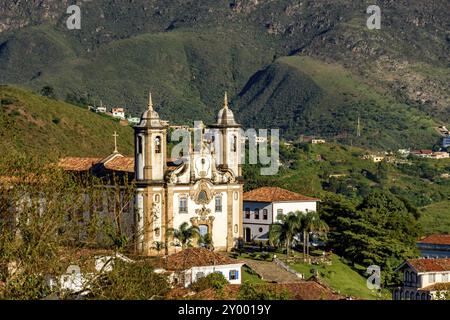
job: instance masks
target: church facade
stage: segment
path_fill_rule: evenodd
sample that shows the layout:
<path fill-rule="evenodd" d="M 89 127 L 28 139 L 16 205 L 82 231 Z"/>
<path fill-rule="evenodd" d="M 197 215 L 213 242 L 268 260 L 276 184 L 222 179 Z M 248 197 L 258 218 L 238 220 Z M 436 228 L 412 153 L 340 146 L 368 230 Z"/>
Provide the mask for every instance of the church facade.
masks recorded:
<path fill-rule="evenodd" d="M 156 243 L 164 244 L 169 252 L 174 252 L 179 244 L 173 237 L 171 230 L 179 228 L 182 223 L 198 227 L 202 236 L 209 235 L 215 250 L 230 251 L 243 236 L 242 222 L 243 190 L 242 168 L 240 163 L 241 149 L 241 126 L 235 122 L 233 113 L 229 108 L 226 94 L 225 93 L 224 104 L 218 115 L 217 123 L 207 126 L 200 125 L 183 131 L 189 137 L 186 146 L 174 157 L 168 157 L 168 141 L 171 131 L 168 122 L 161 120 L 158 113 L 154 110 L 151 95 L 149 97 L 148 108 L 142 115 L 139 124 L 135 126 L 135 179 L 137 187 L 135 206 L 136 249 L 141 255 L 157 255 L 155 248 Z M 192 141 L 191 133 L 198 137 Z"/>

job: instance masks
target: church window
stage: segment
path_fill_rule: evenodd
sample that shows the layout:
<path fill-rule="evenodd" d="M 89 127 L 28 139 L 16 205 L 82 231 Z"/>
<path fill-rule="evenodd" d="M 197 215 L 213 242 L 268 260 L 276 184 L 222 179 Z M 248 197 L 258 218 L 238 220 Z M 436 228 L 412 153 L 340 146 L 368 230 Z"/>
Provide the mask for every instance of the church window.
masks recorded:
<path fill-rule="evenodd" d="M 188 211 L 187 201 L 187 197 L 185 196 L 180 196 L 179 201 L 179 212 L 182 213 L 187 213 Z"/>
<path fill-rule="evenodd" d="M 206 191 L 203 190 L 199 192 L 198 197 L 198 201 L 202 203 L 206 202 L 208 201 L 207 196 L 207 195 Z"/>
<path fill-rule="evenodd" d="M 251 209 L 247 208 L 245 210 L 245 217 L 246 219 L 250 219 L 250 210 Z"/>
<path fill-rule="evenodd" d="M 263 220 L 268 220 L 268 210 L 267 209 L 263 209 Z"/>
<path fill-rule="evenodd" d="M 259 213 L 259 209 L 255 209 L 255 217 L 254 218 L 258 220 L 259 220 L 260 216 Z"/>
<path fill-rule="evenodd" d="M 238 233 L 238 226 L 236 223 L 234 226 L 234 233 Z"/>
<path fill-rule="evenodd" d="M 234 192 L 234 199 L 237 200 L 238 200 L 238 192 Z"/>
<path fill-rule="evenodd" d="M 215 199 L 215 211 L 218 212 L 222 212 L 222 197 L 220 196 L 216 196 Z"/>
<path fill-rule="evenodd" d="M 158 194 L 156 194 L 154 198 L 156 200 L 153 200 L 157 203 L 161 202 L 160 201 L 160 195 Z"/>
<path fill-rule="evenodd" d="M 232 152 L 237 152 L 237 137 L 234 135 L 233 137 L 231 149 Z"/>
<path fill-rule="evenodd" d="M 161 137 L 159 136 L 158 135 L 155 139 L 155 153 L 159 154 L 160 152 L 161 154 Z"/>
<path fill-rule="evenodd" d="M 138 148 L 137 153 L 140 154 L 144 153 L 143 152 L 143 140 L 141 136 L 138 136 L 138 144 L 137 142 Z"/>
<path fill-rule="evenodd" d="M 236 270 L 230 270 L 229 275 L 229 280 L 238 280 L 239 278 L 239 272 Z"/>

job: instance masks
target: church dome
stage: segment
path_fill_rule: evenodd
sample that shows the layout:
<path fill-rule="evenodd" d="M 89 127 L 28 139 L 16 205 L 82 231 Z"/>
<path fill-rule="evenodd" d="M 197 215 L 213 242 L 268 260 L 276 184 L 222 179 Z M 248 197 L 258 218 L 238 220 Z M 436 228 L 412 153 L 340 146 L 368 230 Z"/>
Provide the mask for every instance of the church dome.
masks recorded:
<path fill-rule="evenodd" d="M 233 112 L 229 109 L 228 102 L 227 93 L 225 93 L 224 101 L 224 105 L 222 109 L 219 111 L 217 124 L 220 125 L 238 125 L 235 121 Z"/>
<path fill-rule="evenodd" d="M 142 114 L 140 122 L 138 126 L 141 127 L 161 127 L 165 125 L 165 122 L 161 120 L 158 113 L 154 110 L 153 105 L 151 92 L 149 95 L 148 107 L 146 111 Z"/>

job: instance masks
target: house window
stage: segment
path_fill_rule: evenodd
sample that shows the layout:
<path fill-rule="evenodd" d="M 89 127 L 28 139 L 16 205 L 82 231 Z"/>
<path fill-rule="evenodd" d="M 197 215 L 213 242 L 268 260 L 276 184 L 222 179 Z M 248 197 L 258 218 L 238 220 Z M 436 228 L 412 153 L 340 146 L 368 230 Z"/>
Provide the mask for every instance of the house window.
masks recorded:
<path fill-rule="evenodd" d="M 205 277 L 205 273 L 203 272 L 198 272 L 196 275 L 196 281 L 198 281 L 200 279 Z"/>
<path fill-rule="evenodd" d="M 159 136 L 158 135 L 155 139 L 155 153 L 159 154 L 160 152 L 161 154 L 161 137 Z"/>
<path fill-rule="evenodd" d="M 429 280 L 428 278 L 429 282 L 430 283 L 434 283 L 435 281 L 435 274 L 429 274 Z"/>
<path fill-rule="evenodd" d="M 229 280 L 238 280 L 239 278 L 239 272 L 236 270 L 231 270 L 229 273 Z"/>
<path fill-rule="evenodd" d="M 259 215 L 259 209 L 255 209 L 255 219 L 259 220 L 260 216 Z"/>
<path fill-rule="evenodd" d="M 449 282 L 449 274 L 447 273 L 443 274 L 442 275 L 442 282 Z"/>
<path fill-rule="evenodd" d="M 247 208 L 245 210 L 245 217 L 246 219 L 250 219 L 250 210 L 251 209 Z"/>
<path fill-rule="evenodd" d="M 260 233 L 263 232 L 263 228 L 261 227 L 258 229 Z"/>
<path fill-rule="evenodd" d="M 283 209 L 277 209 L 277 215 L 279 215 L 283 214 Z"/>
<path fill-rule="evenodd" d="M 186 213 L 188 212 L 187 201 L 187 197 L 185 196 L 180 196 L 179 201 L 179 212 L 182 213 Z"/>
<path fill-rule="evenodd" d="M 222 212 L 222 197 L 220 196 L 216 196 L 215 199 L 215 211 L 218 212 Z"/>
<path fill-rule="evenodd" d="M 267 209 L 263 209 L 263 220 L 268 220 L 268 210 Z"/>

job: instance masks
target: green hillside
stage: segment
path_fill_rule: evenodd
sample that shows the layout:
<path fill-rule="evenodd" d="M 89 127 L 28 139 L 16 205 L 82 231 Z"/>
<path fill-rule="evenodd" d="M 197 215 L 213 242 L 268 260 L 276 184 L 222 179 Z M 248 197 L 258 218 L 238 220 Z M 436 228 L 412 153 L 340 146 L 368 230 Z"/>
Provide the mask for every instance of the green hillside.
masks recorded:
<path fill-rule="evenodd" d="M 388 149 L 407 148 L 412 147 L 423 148 L 439 142 L 439 138 L 434 129 L 437 123 L 424 113 L 405 104 L 399 103 L 390 95 L 378 88 L 365 84 L 363 80 L 337 64 L 325 63 L 319 60 L 304 56 L 282 57 L 249 82 L 237 100 L 240 118 L 246 125 L 252 127 L 281 128 L 286 138 L 296 139 L 302 134 L 322 136 L 328 138 L 335 138 L 344 143 Z M 356 137 L 358 116 L 361 122 L 361 137 Z"/>
<path fill-rule="evenodd" d="M 21 154 L 36 155 L 42 158 L 54 159 L 61 156 L 106 156 L 114 150 L 113 132 L 117 131 L 119 135 L 118 141 L 119 151 L 129 155 L 133 155 L 133 129 L 128 126 L 122 126 L 116 121 L 106 116 L 99 115 L 82 108 L 62 102 L 42 97 L 16 87 L 6 86 L 0 86 L 0 98 L 1 102 L 0 117 L 0 144 L 4 155 L 17 153 Z"/>
<path fill-rule="evenodd" d="M 68 30 L 65 26 L 65 6 L 56 0 L 48 0 L 43 8 L 39 3 L 21 2 L 15 5 L 0 4 L 3 14 L 0 19 L 0 83 L 21 85 L 37 92 L 47 85 L 53 87 L 59 100 L 82 100 L 91 103 L 102 101 L 110 107 L 118 105 L 125 107 L 132 115 L 138 115 L 143 109 L 148 90 L 152 90 L 159 114 L 173 123 L 185 123 L 200 119 L 210 122 L 220 106 L 224 90 L 229 92 L 232 107 L 241 109 L 241 121 L 249 125 L 281 128 L 288 137 L 297 137 L 299 133 L 338 137 L 343 143 L 349 143 L 355 131 L 357 116 L 361 115 L 363 138 L 353 144 L 382 148 L 396 148 L 400 146 L 430 148 L 439 141 L 432 131 L 432 125 L 447 124 L 450 118 L 449 70 L 447 19 L 448 5 L 443 1 L 381 1 L 383 15 L 382 30 L 367 30 L 366 25 L 366 3 L 346 0 L 301 2 L 296 0 L 264 1 L 201 1 L 187 2 L 179 0 L 135 0 L 131 3 L 103 0 L 82 3 L 83 21 L 81 30 Z"/>

